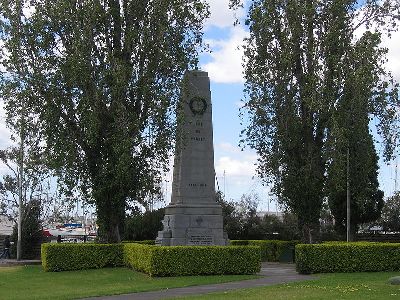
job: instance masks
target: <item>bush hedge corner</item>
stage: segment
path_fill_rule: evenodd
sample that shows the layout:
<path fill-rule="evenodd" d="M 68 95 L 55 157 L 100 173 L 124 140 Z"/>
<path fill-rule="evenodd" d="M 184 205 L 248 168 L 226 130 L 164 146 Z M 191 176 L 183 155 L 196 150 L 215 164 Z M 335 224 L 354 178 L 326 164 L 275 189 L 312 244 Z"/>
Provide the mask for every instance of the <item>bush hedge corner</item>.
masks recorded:
<path fill-rule="evenodd" d="M 297 245 L 295 250 L 296 254 L 296 267 L 297 271 L 304 274 L 317 273 L 348 272 L 366 272 L 389 271 L 400 271 L 400 243 L 381 243 L 359 242 L 350 243 L 338 242 L 332 242 L 321 244 L 301 244 Z"/>
<path fill-rule="evenodd" d="M 80 244 L 60 244 L 46 243 L 42 245 L 41 250 L 42 266 L 45 271 L 61 271 L 78 270 L 120 266 L 123 266 L 123 248 L 122 244 L 96 244 L 92 243 Z"/>

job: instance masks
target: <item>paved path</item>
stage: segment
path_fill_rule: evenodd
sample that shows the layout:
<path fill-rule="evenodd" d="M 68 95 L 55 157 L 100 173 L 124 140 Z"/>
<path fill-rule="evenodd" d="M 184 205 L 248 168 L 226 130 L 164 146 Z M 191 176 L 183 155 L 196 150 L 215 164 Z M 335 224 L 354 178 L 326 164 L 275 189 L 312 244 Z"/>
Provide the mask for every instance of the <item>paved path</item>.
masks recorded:
<path fill-rule="evenodd" d="M 268 263 L 263 263 L 261 271 L 259 274 L 263 276 L 262 278 L 249 280 L 199 286 L 168 289 L 157 291 L 143 292 L 130 294 L 110 296 L 101 297 L 87 298 L 88 299 L 95 300 L 155 300 L 183 296 L 205 294 L 215 292 L 220 292 L 238 289 L 257 287 L 303 280 L 311 280 L 317 278 L 309 275 L 301 275 L 296 272 L 294 264 Z"/>
<path fill-rule="evenodd" d="M 0 267 L 6 267 L 22 265 L 37 265 L 41 264 L 41 261 L 39 260 L 19 260 L 19 261 L 15 259 L 0 259 Z"/>

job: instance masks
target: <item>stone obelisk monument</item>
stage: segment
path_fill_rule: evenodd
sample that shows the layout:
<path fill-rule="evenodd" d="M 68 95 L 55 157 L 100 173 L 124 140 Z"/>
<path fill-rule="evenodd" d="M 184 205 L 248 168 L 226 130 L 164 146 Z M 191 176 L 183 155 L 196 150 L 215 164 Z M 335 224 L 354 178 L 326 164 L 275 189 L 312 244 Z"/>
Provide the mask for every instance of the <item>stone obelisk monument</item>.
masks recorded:
<path fill-rule="evenodd" d="M 163 245 L 227 245 L 227 238 L 223 230 L 222 208 L 215 200 L 215 181 L 211 99 L 210 84 L 207 72 L 195 70 L 186 72 L 183 81 L 183 87 L 178 112 L 178 119 L 177 136 L 173 174 L 173 180 L 171 202 L 166 208 L 163 223 L 163 230 L 159 232 L 155 243 Z"/>

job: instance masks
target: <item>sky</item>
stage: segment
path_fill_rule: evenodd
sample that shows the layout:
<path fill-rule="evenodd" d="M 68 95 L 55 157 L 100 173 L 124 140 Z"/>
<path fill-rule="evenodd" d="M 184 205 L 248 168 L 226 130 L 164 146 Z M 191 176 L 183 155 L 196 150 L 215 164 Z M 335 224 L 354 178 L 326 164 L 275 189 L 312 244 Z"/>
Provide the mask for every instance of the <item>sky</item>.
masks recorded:
<path fill-rule="evenodd" d="M 243 96 L 243 87 L 244 81 L 242 73 L 242 50 L 243 40 L 248 34 L 247 29 L 241 24 L 233 26 L 235 15 L 240 18 L 246 15 L 244 10 L 233 12 L 228 8 L 229 0 L 208 0 L 211 12 L 210 18 L 206 20 L 204 37 L 205 41 L 210 47 L 211 53 L 203 53 L 200 57 L 200 69 L 208 72 L 211 82 L 211 88 L 213 107 L 213 117 L 215 168 L 219 189 L 225 193 L 227 200 L 239 200 L 243 194 L 258 194 L 260 201 L 258 210 L 279 210 L 272 195 L 270 195 L 268 187 L 263 186 L 255 171 L 255 165 L 257 157 L 255 152 L 247 148 L 243 150 L 238 146 L 240 138 L 240 131 L 244 128 L 240 125 L 239 110 Z M 392 71 L 396 79 L 400 82 L 400 43 L 396 43 L 400 38 L 400 32 L 393 34 L 392 39 L 384 38 L 383 43 L 389 50 L 387 68 Z M 395 189 L 395 170 L 396 160 L 387 165 L 381 160 L 379 177 L 380 185 L 386 196 L 392 195 Z M 4 111 L 0 102 L 0 149 L 10 145 L 9 133 L 4 124 Z M 164 185 L 167 196 L 166 205 L 170 199 L 172 175 L 171 171 L 165 178 Z M 381 156 L 383 149 L 381 145 L 377 143 L 376 148 Z M 6 168 L 0 164 L 0 174 L 5 172 Z M 400 171 L 398 182 L 400 181 Z"/>

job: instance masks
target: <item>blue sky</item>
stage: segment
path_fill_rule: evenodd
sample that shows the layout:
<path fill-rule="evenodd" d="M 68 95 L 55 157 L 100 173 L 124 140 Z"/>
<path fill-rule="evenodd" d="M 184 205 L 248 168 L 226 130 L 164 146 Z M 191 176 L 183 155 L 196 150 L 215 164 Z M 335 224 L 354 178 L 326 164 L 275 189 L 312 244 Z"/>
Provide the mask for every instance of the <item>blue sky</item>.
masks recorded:
<path fill-rule="evenodd" d="M 246 29 L 240 25 L 233 27 L 234 14 L 228 7 L 229 0 L 208 0 L 211 11 L 211 17 L 206 22 L 204 39 L 209 45 L 212 52 L 207 54 L 202 54 L 200 58 L 200 68 L 208 72 L 211 80 L 211 87 L 213 106 L 214 145 L 215 155 L 215 167 L 220 189 L 225 192 L 228 199 L 239 200 L 242 194 L 257 193 L 260 197 L 259 209 L 266 210 L 268 206 L 268 201 L 272 198 L 269 194 L 268 187 L 263 187 L 255 172 L 256 154 L 248 148 L 243 151 L 238 147 L 241 128 L 239 114 L 240 101 L 243 97 L 242 54 L 240 47 L 243 43 L 243 38 L 247 36 Z M 396 79 L 400 82 L 400 43 L 396 42 L 400 40 L 400 32 L 393 34 L 392 39 L 384 38 L 384 45 L 389 48 L 388 61 L 388 67 L 393 73 Z M 395 161 L 388 166 L 382 162 L 379 177 L 381 188 L 387 196 L 392 194 L 394 190 L 395 166 Z M 0 104 L 0 149 L 10 144 L 9 134 L 4 125 L 4 112 Z M 167 193 L 167 202 L 168 204 L 171 188 L 171 173 L 165 176 L 165 182 Z M 238 10 L 235 14 L 240 17 L 244 16 L 246 12 Z M 0 164 L 0 174 L 5 172 L 6 168 Z M 275 202 L 271 203 L 270 210 L 276 210 Z M 381 155 L 382 148 L 378 143 L 377 148 Z M 398 177 L 400 182 L 400 173 Z"/>

